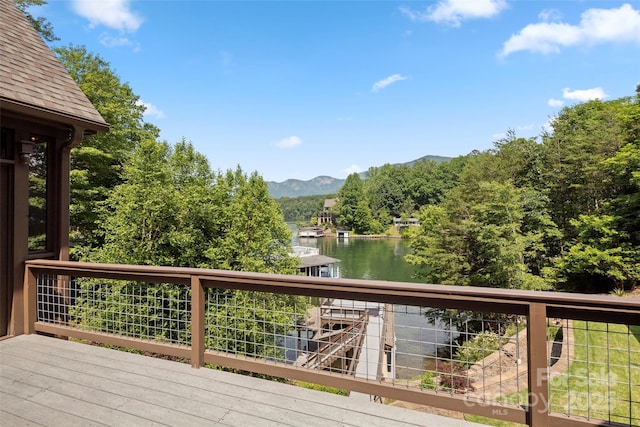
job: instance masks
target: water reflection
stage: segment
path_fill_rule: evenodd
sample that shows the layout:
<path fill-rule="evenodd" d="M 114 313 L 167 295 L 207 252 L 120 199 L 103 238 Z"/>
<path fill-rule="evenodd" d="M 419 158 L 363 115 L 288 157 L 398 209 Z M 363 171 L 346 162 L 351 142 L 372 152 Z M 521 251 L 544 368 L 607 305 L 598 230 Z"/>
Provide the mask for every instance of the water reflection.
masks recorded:
<path fill-rule="evenodd" d="M 422 374 L 423 370 L 431 368 L 436 355 L 444 350 L 450 352 L 452 343 L 459 335 L 453 328 L 449 328 L 441 322 L 431 323 L 424 314 L 426 309 L 414 306 L 394 305 L 395 321 L 396 349 L 396 379 L 410 379 Z"/>
<path fill-rule="evenodd" d="M 422 283 L 415 275 L 415 267 L 407 263 L 404 258 L 409 251 L 408 241 L 401 239 L 340 239 L 327 237 L 319 238 L 297 238 L 297 230 L 294 224 L 290 224 L 294 237 L 294 245 L 317 247 L 322 255 L 340 259 L 341 277 L 346 278 Z M 431 323 L 424 314 L 425 309 L 413 306 L 395 306 L 396 362 L 396 375 L 398 379 L 414 378 L 426 367 L 433 363 L 433 359 L 437 352 L 447 349 L 458 335 L 455 331 L 451 332 L 445 325 Z"/>

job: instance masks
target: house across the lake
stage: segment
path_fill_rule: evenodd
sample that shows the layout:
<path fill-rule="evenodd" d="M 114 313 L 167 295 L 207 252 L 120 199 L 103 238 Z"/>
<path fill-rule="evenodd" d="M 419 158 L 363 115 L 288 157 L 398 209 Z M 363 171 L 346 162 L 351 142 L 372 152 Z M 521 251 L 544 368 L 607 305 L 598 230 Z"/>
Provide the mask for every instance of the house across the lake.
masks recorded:
<path fill-rule="evenodd" d="M 318 216 L 318 225 L 334 225 L 334 217 L 331 212 L 331 208 L 338 202 L 334 197 L 329 199 L 325 199 L 323 207 L 321 211 Z"/>
<path fill-rule="evenodd" d="M 420 225 L 419 220 L 418 218 L 408 218 L 404 219 L 402 218 L 394 217 L 393 220 L 393 226 L 402 227 L 414 226 L 418 226 Z"/>

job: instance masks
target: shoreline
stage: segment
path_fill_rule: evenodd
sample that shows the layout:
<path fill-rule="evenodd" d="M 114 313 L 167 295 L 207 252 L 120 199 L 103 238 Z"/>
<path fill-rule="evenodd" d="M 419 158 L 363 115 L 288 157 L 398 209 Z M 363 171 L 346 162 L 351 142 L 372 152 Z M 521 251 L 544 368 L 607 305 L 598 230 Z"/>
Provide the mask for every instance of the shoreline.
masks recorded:
<path fill-rule="evenodd" d="M 409 237 L 403 236 L 399 234 L 376 234 L 368 235 L 356 234 L 352 234 L 349 231 L 349 236 L 345 239 L 409 239 Z M 329 229 L 324 229 L 322 237 L 330 237 L 337 238 L 337 234 Z"/>
<path fill-rule="evenodd" d="M 349 234 L 349 237 L 344 238 L 347 239 L 409 239 L 399 235 L 396 236 L 394 235 L 355 235 Z M 337 238 L 337 235 L 334 233 L 326 233 L 323 237 L 330 237 Z"/>

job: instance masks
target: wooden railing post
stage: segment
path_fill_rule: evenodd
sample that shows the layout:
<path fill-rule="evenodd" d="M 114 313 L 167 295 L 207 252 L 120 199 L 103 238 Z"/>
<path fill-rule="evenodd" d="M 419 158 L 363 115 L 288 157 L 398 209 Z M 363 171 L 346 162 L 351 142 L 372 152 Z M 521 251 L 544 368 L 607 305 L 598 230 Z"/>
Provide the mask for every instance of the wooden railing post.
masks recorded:
<path fill-rule="evenodd" d="M 191 275 L 191 344 L 192 350 L 191 363 L 193 368 L 198 368 L 204 365 L 204 349 L 205 345 L 204 341 L 205 337 L 205 311 L 204 288 L 198 275 Z"/>
<path fill-rule="evenodd" d="M 528 406 L 527 421 L 528 425 L 537 427 L 549 425 L 549 399 L 548 386 L 547 339 L 546 324 L 547 320 L 546 308 L 546 304 L 542 303 L 530 303 L 527 323 L 528 399 Z"/>
<path fill-rule="evenodd" d="M 23 285 L 24 289 L 24 300 L 23 304 L 24 310 L 24 334 L 33 334 L 35 331 L 35 323 L 37 320 L 37 283 L 36 276 L 33 271 L 29 266 L 25 266 L 25 273 Z"/>

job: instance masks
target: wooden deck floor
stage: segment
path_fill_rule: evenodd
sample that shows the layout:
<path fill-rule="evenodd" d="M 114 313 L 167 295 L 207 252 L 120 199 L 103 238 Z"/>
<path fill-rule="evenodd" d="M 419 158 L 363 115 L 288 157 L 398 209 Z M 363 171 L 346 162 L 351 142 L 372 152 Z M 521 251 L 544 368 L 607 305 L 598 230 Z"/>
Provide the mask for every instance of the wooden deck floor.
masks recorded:
<path fill-rule="evenodd" d="M 206 369 L 193 369 L 189 365 L 35 335 L 26 335 L 0 341 L 0 426 L 42 425 L 47 426 L 88 426 L 97 425 L 138 426 L 168 425 L 175 426 L 202 426 L 215 425 L 238 426 L 364 426 L 368 427 L 419 426 L 458 427 L 475 425 L 463 421 L 309 390 L 289 385 Z"/>

